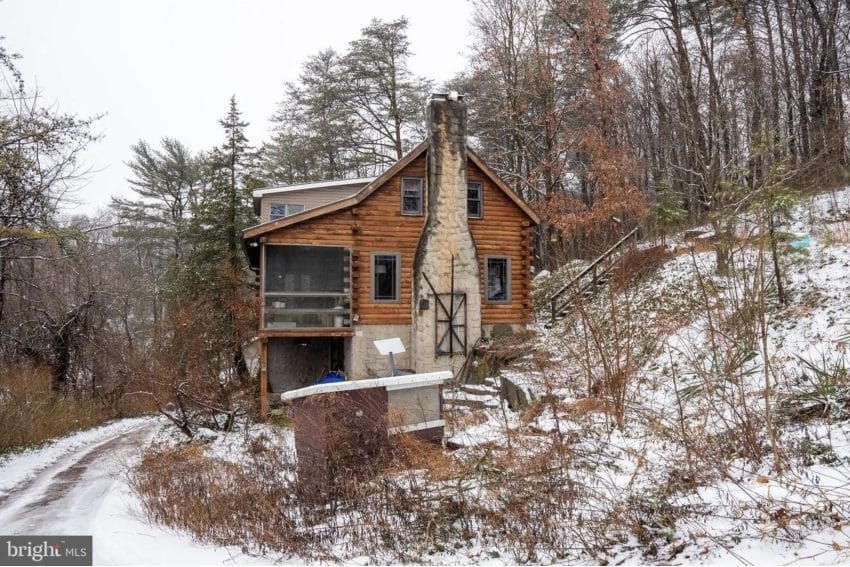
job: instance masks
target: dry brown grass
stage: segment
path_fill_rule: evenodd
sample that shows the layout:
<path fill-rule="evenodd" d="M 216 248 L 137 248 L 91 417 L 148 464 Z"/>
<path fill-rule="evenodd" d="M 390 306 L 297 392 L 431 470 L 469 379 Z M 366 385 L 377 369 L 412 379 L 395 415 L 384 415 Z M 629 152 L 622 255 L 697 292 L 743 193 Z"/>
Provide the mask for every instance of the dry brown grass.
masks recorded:
<path fill-rule="evenodd" d="M 276 459 L 272 448 L 256 446 L 252 449 L 266 466 L 243 466 L 206 456 L 200 444 L 189 444 L 174 448 L 156 449 L 148 453 L 130 477 L 131 487 L 143 497 L 142 502 L 151 519 L 179 529 L 187 530 L 206 541 L 221 545 L 226 545 L 244 541 L 252 542 L 259 550 L 272 549 L 284 551 L 301 549 L 310 543 L 301 539 L 290 519 L 278 510 L 288 497 L 287 485 L 275 476 L 291 469 L 291 464 Z"/>
<path fill-rule="evenodd" d="M 59 436 L 98 425 L 119 415 L 119 411 L 108 404 L 87 399 L 76 399 L 71 395 L 54 391 L 49 370 L 27 366 L 19 366 L 0 373 L 0 454 L 21 448 L 36 445 Z"/>
<path fill-rule="evenodd" d="M 493 443 L 452 453 L 408 435 L 393 436 L 390 461 L 361 464 L 366 468 L 359 475 L 327 478 L 323 484 L 297 478 L 294 459 L 271 441 L 262 439 L 247 444 L 246 456 L 237 464 L 209 458 L 197 444 L 150 452 L 132 474 L 131 484 L 152 518 L 167 525 L 188 530 L 201 539 L 222 545 L 240 545 L 252 552 L 283 552 L 305 560 L 342 561 L 368 555 L 375 563 L 420 563 L 434 553 L 455 553 L 467 544 L 493 545 L 511 553 L 509 561 L 520 563 L 562 558 L 574 552 L 577 540 L 594 549 L 601 543 L 596 537 L 614 526 L 612 517 L 601 511 L 596 521 L 588 514 L 586 490 L 570 476 L 574 456 L 564 444 L 549 445 L 518 438 L 510 451 Z M 581 530 L 581 538 L 572 537 Z"/>
<path fill-rule="evenodd" d="M 622 258 L 613 269 L 612 282 L 616 289 L 623 289 L 635 281 L 649 277 L 659 269 L 667 261 L 674 255 L 665 246 L 661 245 L 645 249 L 632 251 Z"/>
<path fill-rule="evenodd" d="M 397 455 L 396 470 L 400 472 L 405 470 L 418 469 L 425 471 L 428 480 L 439 482 L 458 478 L 462 473 L 462 468 L 458 462 L 439 446 L 409 434 L 396 435 L 393 440 Z"/>
<path fill-rule="evenodd" d="M 831 223 L 826 223 L 821 230 L 821 236 L 822 244 L 829 246 L 830 245 L 846 244 L 850 243 L 850 223 L 846 219 Z"/>
<path fill-rule="evenodd" d="M 561 415 L 573 421 L 580 421 L 593 414 L 612 414 L 612 409 L 609 402 L 599 398 L 582 398 L 570 401 L 564 401 L 554 395 L 544 395 L 532 401 L 520 416 L 520 422 L 524 427 L 535 421 L 545 410 L 549 409 L 553 415 Z"/>
<path fill-rule="evenodd" d="M 568 414 L 574 418 L 580 418 L 592 414 L 603 414 L 611 412 L 610 404 L 604 400 L 597 398 L 581 398 L 567 404 L 565 408 Z"/>
<path fill-rule="evenodd" d="M 248 448 L 251 458 L 237 464 L 209 457 L 198 444 L 154 450 L 148 453 L 131 475 L 130 483 L 151 518 L 166 525 L 190 531 L 202 540 L 221 545 L 239 545 L 253 552 L 284 552 L 306 559 L 340 559 L 337 554 L 354 549 L 372 555 L 382 552 L 400 561 L 412 561 L 429 546 L 439 546 L 455 533 L 455 522 L 466 510 L 426 489 L 419 473 L 425 468 L 428 476 L 435 479 L 457 477 L 449 460 L 436 454 L 439 450 L 407 436 L 398 436 L 394 448 L 395 462 L 360 472 L 369 478 L 346 477 L 326 478 L 320 484 L 309 478 L 296 478 L 296 461 L 268 440 L 253 441 Z"/>

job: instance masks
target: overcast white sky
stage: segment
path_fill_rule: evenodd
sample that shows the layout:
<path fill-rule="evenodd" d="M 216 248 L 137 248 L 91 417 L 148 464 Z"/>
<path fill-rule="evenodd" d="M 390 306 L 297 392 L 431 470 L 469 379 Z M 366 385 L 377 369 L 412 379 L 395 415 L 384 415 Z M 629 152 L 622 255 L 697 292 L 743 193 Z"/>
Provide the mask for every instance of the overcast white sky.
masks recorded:
<path fill-rule="evenodd" d="M 268 120 L 282 96 L 284 82 L 295 80 L 306 57 L 330 46 L 342 51 L 374 17 L 389 20 L 405 15 L 410 21 L 409 36 L 413 53 L 412 72 L 443 82 L 465 67 L 464 53 L 469 42 L 468 27 L 471 11 L 469 0 L 429 0 L 425 2 L 382 0 L 248 0 L 1 0 L 0 5 L 0 30 L 8 50 L 22 54 L 18 64 L 30 86 L 37 84 L 47 101 L 55 103 L 61 111 L 86 116 L 105 114 L 96 127 L 105 137 L 86 152 L 86 161 L 93 169 L 87 185 L 75 193 L 80 204 L 73 212 L 90 212 L 107 203 L 111 194 L 128 194 L 126 161 L 130 156 L 130 145 L 141 139 L 156 143 L 164 136 L 175 137 L 196 151 L 221 143 L 222 132 L 217 120 L 226 114 L 229 96 L 235 93 L 245 118 L 252 123 L 247 133 L 255 146 L 268 137 Z"/>

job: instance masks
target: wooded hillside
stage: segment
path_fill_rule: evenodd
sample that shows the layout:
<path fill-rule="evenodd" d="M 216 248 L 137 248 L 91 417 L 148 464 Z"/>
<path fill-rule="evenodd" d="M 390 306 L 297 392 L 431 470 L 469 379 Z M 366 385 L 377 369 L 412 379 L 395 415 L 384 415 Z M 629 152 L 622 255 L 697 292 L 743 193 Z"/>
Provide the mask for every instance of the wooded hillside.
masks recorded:
<path fill-rule="evenodd" d="M 849 151 L 847 123 L 850 5 L 846 0 L 726 0 L 649 0 L 622 2 L 563 0 L 476 0 L 467 71 L 438 87 L 412 70 L 408 20 L 373 21 L 340 53 L 327 49 L 303 62 L 301 74 L 285 86 L 271 122 L 271 138 L 250 146 L 235 95 L 223 110 L 222 140 L 194 150 L 168 136 L 157 142 L 141 140 L 126 153 L 134 198 L 114 198 L 110 211 L 98 218 L 58 216 L 59 205 L 80 186 L 86 169 L 79 157 L 97 133 L 97 119 L 57 114 L 20 75 L 11 48 L 0 43 L 0 257 L 0 371 L 12 381 L 22 367 L 46 372 L 55 396 L 94 400 L 120 412 L 130 395 L 159 407 L 176 397 L 233 414 L 230 390 L 218 386 L 219 375 L 230 376 L 240 388 L 251 380 L 241 348 L 255 328 L 254 276 L 248 272 L 241 248 L 241 230 L 257 222 L 250 207 L 251 189 L 267 185 L 378 174 L 424 137 L 422 111 L 428 91 L 452 88 L 465 93 L 470 110 L 470 141 L 484 160 L 542 216 L 527 263 L 536 270 L 556 268 L 572 258 L 593 256 L 640 223 L 645 234 L 661 234 L 692 223 L 710 223 L 718 272 L 728 270 L 738 214 L 756 213 L 770 238 L 768 245 L 781 300 L 784 294 L 777 222 L 797 196 L 816 187 L 832 187 L 848 178 Z M 208 383 L 207 393 L 190 401 L 188 384 Z M 162 368 L 176 369 L 176 379 L 161 379 Z M 499 235 L 480 235 L 483 241 L 500 246 Z"/>

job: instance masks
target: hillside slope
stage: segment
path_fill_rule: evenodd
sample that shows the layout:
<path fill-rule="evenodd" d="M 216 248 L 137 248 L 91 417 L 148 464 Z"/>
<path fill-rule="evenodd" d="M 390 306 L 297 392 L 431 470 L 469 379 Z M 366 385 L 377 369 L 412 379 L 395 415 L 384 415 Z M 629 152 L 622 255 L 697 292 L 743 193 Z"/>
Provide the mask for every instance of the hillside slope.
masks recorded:
<path fill-rule="evenodd" d="M 850 392 L 846 344 L 850 334 L 850 189 L 806 201 L 779 227 L 783 278 L 789 300 L 781 305 L 766 245 L 751 218 L 741 223 L 730 275 L 718 276 L 710 240 L 674 241 L 664 261 L 606 288 L 551 329 L 536 325 L 536 333 L 502 339 L 471 363 L 483 376 L 498 368 L 483 384 L 457 386 L 446 391 L 448 450 L 396 435 L 389 458 L 364 462 L 319 479 L 298 477 L 292 432 L 286 425 L 248 425 L 232 433 L 188 442 L 164 430 L 130 475 L 133 509 L 176 531 L 170 547 L 177 558 L 198 549 L 239 562 L 323 561 L 362 564 L 428 563 L 437 564 L 832 564 L 850 561 Z M 530 403 L 516 412 L 498 396 L 499 380 L 523 393 Z"/>
<path fill-rule="evenodd" d="M 707 240 L 673 243 L 674 255 L 656 273 L 623 289 L 608 289 L 574 311 L 566 320 L 550 330 L 541 327 L 532 353 L 502 371 L 502 376 L 525 390 L 532 403 L 524 413 L 513 414 L 500 408 L 486 410 L 473 426 L 466 415 L 452 440 L 469 448 L 488 442 L 504 446 L 527 443 L 535 456 L 561 438 L 571 456 L 568 478 L 579 486 L 586 530 L 575 528 L 564 534 L 576 540 L 567 561 L 726 563 L 832 563 L 850 560 L 850 389 L 846 344 L 850 334 L 850 190 L 818 196 L 797 208 L 783 226 L 780 247 L 788 304 L 780 305 L 769 256 L 752 221 L 741 223 L 732 274 L 723 278 L 715 274 L 714 254 Z M 603 525 L 606 537 L 597 538 Z"/>

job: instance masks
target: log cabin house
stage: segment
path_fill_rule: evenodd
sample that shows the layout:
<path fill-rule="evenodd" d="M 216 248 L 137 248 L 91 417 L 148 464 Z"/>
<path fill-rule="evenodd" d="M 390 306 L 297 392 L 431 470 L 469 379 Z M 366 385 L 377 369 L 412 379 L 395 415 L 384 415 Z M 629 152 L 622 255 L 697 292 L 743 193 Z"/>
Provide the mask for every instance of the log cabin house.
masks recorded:
<path fill-rule="evenodd" d="M 531 320 L 531 232 L 539 217 L 466 145 L 466 107 L 463 96 L 434 94 L 428 106 L 428 138 L 378 177 L 258 190 L 254 202 L 262 223 L 244 231 L 246 253 L 260 280 L 260 360 L 261 412 L 267 413 L 269 396 L 312 385 L 327 370 L 343 370 L 350 379 L 389 376 L 388 359 L 377 352 L 374 340 L 400 337 L 407 351 L 394 357 L 396 366 L 419 373 L 458 369 L 482 335 L 491 335 L 496 328 L 523 329 Z"/>

